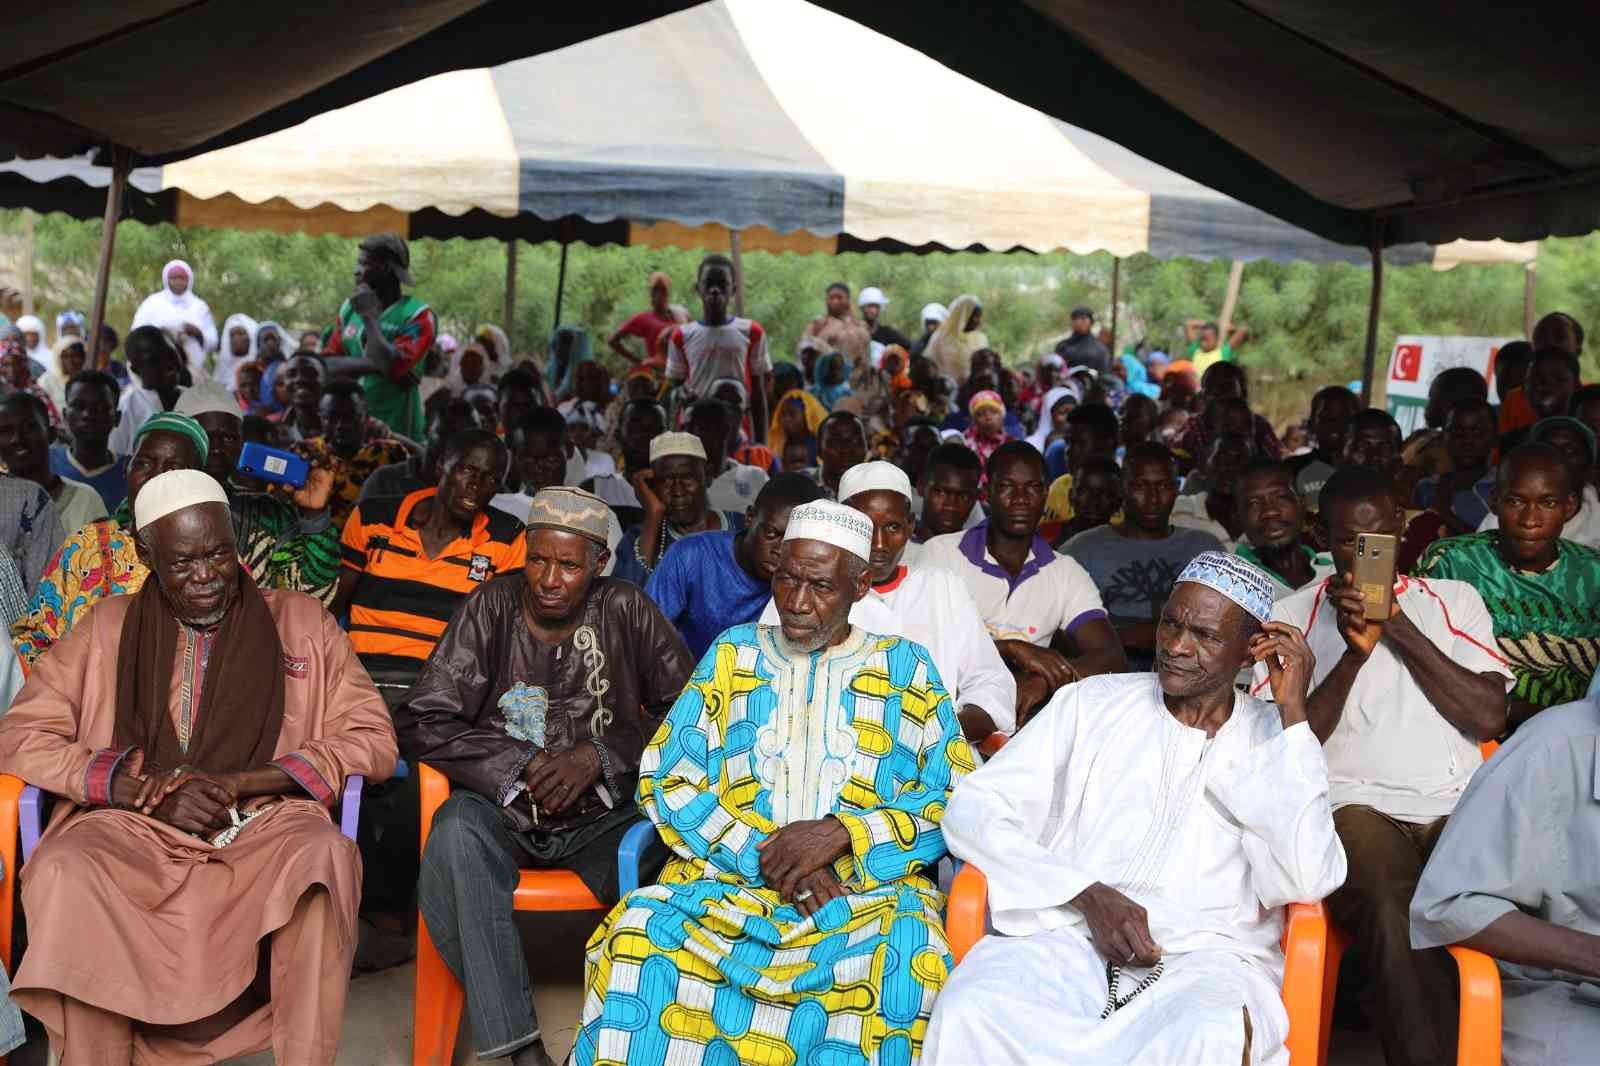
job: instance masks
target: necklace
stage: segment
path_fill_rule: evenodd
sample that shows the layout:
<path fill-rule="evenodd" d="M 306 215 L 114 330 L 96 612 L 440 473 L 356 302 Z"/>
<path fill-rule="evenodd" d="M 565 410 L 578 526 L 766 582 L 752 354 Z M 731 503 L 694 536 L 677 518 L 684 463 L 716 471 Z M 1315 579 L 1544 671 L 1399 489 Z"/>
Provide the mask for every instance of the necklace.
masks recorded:
<path fill-rule="evenodd" d="M 1126 1006 L 1138 995 L 1150 987 L 1161 977 L 1164 966 L 1164 960 L 1159 960 L 1142 980 L 1125 996 L 1118 997 L 1118 989 L 1122 968 L 1108 961 L 1106 967 L 1108 986 L 1108 995 L 1107 1002 L 1100 1016 L 1100 1020 L 1105 1020 L 1118 1010 Z"/>

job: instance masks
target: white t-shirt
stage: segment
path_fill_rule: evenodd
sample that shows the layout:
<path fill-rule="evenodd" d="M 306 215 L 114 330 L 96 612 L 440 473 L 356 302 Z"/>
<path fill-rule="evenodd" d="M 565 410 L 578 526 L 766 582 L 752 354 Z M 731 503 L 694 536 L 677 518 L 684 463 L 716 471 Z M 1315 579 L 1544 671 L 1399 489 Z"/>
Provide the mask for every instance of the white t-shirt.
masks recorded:
<path fill-rule="evenodd" d="M 1041 646 L 1048 646 L 1058 631 L 1070 632 L 1086 621 L 1107 617 L 1097 588 L 1083 567 L 1070 557 L 1056 553 L 1044 539 L 1035 535 L 1031 556 L 1016 579 L 1003 569 L 989 552 L 986 543 L 987 522 L 967 531 L 935 537 L 923 544 L 916 564 L 918 568 L 938 566 L 960 577 L 972 595 L 993 639 L 1019 639 Z"/>
<path fill-rule="evenodd" d="M 756 467 L 738 463 L 728 458 L 724 463 L 723 471 L 710 483 L 708 490 L 708 503 L 713 510 L 734 512 L 742 515 L 754 502 L 757 495 L 770 479 L 766 472 Z"/>
<path fill-rule="evenodd" d="M 70 534 L 91 522 L 106 517 L 107 513 L 104 502 L 98 491 L 86 484 L 62 477 L 62 485 L 59 498 L 54 499 L 55 510 L 63 528 Z"/>
<path fill-rule="evenodd" d="M 1170 518 L 1172 525 L 1204 531 L 1211 534 L 1220 542 L 1224 551 L 1233 551 L 1238 543 L 1229 533 L 1225 527 L 1210 517 L 1207 508 L 1207 492 L 1202 492 L 1179 497 Z"/>
<path fill-rule="evenodd" d="M 1573 518 L 1564 524 L 1561 537 L 1600 550 L 1600 496 L 1593 485 L 1584 485 L 1580 510 Z M 1480 524 L 1478 531 L 1498 529 L 1498 516 L 1491 510 Z"/>
<path fill-rule="evenodd" d="M 1460 732 L 1436 710 L 1388 642 L 1380 641 L 1352 684 L 1339 724 L 1323 746 L 1330 778 L 1330 800 L 1334 808 L 1355 804 L 1369 806 L 1401 821 L 1425 823 L 1450 814 L 1482 759 L 1478 742 Z M 1507 663 L 1498 653 L 1491 618 L 1478 592 L 1466 582 L 1401 576 L 1396 582 L 1396 599 L 1407 616 L 1447 657 L 1476 673 L 1501 673 L 1509 692 L 1514 678 Z M 1327 583 L 1321 581 L 1275 603 L 1272 618 L 1303 630 L 1316 660 L 1311 686 L 1313 692 L 1335 667 L 1347 648 L 1326 594 Z M 1265 664 L 1257 664 L 1252 694 L 1271 699 Z"/>
<path fill-rule="evenodd" d="M 670 382 L 684 382 L 689 393 L 697 397 L 710 397 L 715 381 L 730 377 L 750 387 L 756 375 L 769 375 L 772 371 L 765 330 L 758 322 L 743 318 L 734 318 L 722 325 L 712 326 L 696 320 L 676 327 L 670 331 L 667 349 L 667 377 Z"/>
<path fill-rule="evenodd" d="M 907 569 L 903 561 L 897 579 L 873 589 L 850 609 L 849 622 L 868 633 L 899 636 L 924 646 L 957 710 L 968 703 L 983 708 L 1003 734 L 1015 732 L 1016 685 L 979 616 L 971 594 L 958 576 L 938 568 Z M 769 600 L 760 621 L 764 625 L 778 625 L 780 620 L 774 602 Z"/>
<path fill-rule="evenodd" d="M 119 400 L 119 419 L 108 440 L 108 447 L 116 456 L 132 455 L 135 433 L 150 416 L 163 410 L 159 395 L 153 390 L 131 385 L 125 388 Z M 184 390 L 180 387 L 179 392 L 180 396 Z"/>

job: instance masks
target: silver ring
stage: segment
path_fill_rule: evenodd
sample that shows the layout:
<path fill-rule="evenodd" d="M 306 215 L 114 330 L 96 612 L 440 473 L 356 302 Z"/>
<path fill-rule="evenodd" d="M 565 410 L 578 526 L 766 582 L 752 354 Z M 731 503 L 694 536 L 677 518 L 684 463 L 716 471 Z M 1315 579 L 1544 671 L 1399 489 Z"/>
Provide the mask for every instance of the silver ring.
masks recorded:
<path fill-rule="evenodd" d="M 804 890 L 796 895 L 795 900 L 797 902 L 801 902 L 809 899 L 813 896 L 813 892 L 810 890 Z"/>

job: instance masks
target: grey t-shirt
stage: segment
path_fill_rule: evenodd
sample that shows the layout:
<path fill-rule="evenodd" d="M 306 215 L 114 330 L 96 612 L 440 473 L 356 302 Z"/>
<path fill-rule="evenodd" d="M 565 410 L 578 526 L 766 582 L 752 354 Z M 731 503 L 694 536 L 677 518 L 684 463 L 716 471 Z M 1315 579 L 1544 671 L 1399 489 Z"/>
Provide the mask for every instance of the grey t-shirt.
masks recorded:
<path fill-rule="evenodd" d="M 1210 532 L 1175 526 L 1170 536 L 1160 540 L 1138 539 L 1124 536 L 1108 524 L 1082 532 L 1068 540 L 1060 551 L 1076 560 L 1089 574 L 1099 590 L 1106 610 L 1113 622 L 1155 620 L 1182 569 L 1197 555 L 1206 550 L 1222 550 L 1219 542 Z M 1136 670 L 1150 669 L 1149 657 L 1129 654 L 1129 666 Z"/>

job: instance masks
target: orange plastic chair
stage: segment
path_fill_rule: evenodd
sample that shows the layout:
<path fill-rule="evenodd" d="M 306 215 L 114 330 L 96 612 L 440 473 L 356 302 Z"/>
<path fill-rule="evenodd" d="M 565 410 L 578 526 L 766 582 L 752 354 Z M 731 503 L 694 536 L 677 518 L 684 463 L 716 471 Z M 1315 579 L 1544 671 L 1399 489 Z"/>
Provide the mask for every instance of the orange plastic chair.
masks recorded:
<path fill-rule="evenodd" d="M 464 1001 L 464 991 L 432 943 L 424 921 L 419 914 L 414 1017 L 413 1066 L 449 1066 L 452 1060 Z M 515 911 L 570 911 L 607 909 L 576 874 L 567 870 L 524 870 L 514 894 Z M 425 849 L 434 814 L 450 795 L 450 783 L 444 775 L 425 765 L 417 764 L 421 802 L 421 845 Z"/>
<path fill-rule="evenodd" d="M 1458 1066 L 1499 1066 L 1501 1005 L 1498 972 L 1492 959 L 1471 949 L 1455 946 L 1449 949 L 1457 961 L 1461 984 L 1461 1012 L 1458 1027 Z M 1351 941 L 1347 934 L 1330 923 L 1327 944 L 1327 969 L 1323 980 L 1321 1016 L 1321 1043 L 1317 1060 L 1318 1066 L 1327 1066 L 1328 1050 L 1340 966 Z M 1491 739 L 1480 742 L 1480 752 L 1486 763 L 1499 748 L 1498 741 Z M 1484 973 L 1483 962 L 1487 962 L 1488 972 Z"/>
<path fill-rule="evenodd" d="M 1283 997 L 1289 1020 L 1289 1034 L 1286 1043 L 1292 1066 L 1312 1066 L 1317 1062 L 1328 926 L 1322 905 L 1292 904 L 1287 909 L 1283 946 L 1285 958 Z M 987 881 L 981 870 L 969 862 L 959 870 L 952 885 L 947 906 L 946 935 L 955 961 L 958 966 L 984 933 L 987 910 Z"/>
<path fill-rule="evenodd" d="M 0 775 L 0 861 L 3 865 L 3 878 L 0 882 L 0 962 L 8 976 L 13 975 L 12 941 L 16 887 L 18 870 L 19 804 L 25 781 L 12 775 Z M 8 1056 L 0 1056 L 0 1066 L 6 1066 Z"/>

